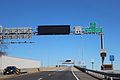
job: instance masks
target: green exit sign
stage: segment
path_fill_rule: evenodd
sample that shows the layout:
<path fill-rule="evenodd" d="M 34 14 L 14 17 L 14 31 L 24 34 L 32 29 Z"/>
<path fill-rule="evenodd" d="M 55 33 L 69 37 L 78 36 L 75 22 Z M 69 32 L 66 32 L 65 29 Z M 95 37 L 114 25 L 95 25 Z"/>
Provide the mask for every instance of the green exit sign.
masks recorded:
<path fill-rule="evenodd" d="M 88 33 L 102 33 L 102 28 L 85 28 L 85 32 Z"/>
<path fill-rule="evenodd" d="M 90 24 L 90 28 L 96 28 L 96 23 L 95 22 L 91 22 Z"/>
<path fill-rule="evenodd" d="M 85 33 L 102 33 L 102 31 L 103 33 L 102 28 L 98 28 L 96 27 L 96 23 L 95 22 L 91 22 L 90 25 L 90 27 L 88 28 L 84 28 Z"/>

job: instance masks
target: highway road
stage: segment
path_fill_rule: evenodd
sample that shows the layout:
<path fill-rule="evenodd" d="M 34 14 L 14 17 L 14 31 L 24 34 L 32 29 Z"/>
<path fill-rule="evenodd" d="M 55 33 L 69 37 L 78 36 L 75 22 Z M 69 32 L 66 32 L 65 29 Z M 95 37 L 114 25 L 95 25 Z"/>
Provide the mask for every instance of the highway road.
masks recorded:
<path fill-rule="evenodd" d="M 14 77 L 7 79 L 2 79 L 5 80 L 98 80 L 94 78 L 84 73 L 83 73 L 75 68 L 73 67 L 65 67 L 65 68 L 53 71 L 47 71 L 35 73 L 30 74 L 22 75 L 15 77 Z"/>

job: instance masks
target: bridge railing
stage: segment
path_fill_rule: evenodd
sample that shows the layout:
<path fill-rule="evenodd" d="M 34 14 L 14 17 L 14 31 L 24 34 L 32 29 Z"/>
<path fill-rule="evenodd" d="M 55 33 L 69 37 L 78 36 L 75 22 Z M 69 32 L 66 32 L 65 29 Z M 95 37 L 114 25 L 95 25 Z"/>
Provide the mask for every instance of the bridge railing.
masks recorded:
<path fill-rule="evenodd" d="M 103 80 L 104 79 L 108 79 L 113 80 L 113 78 L 115 78 L 120 80 L 120 73 L 113 73 L 100 71 L 92 70 L 84 68 L 82 68 L 78 66 L 73 66 L 75 67 L 81 71 L 91 75 L 98 78 L 98 74 L 100 78 L 101 76 Z"/>

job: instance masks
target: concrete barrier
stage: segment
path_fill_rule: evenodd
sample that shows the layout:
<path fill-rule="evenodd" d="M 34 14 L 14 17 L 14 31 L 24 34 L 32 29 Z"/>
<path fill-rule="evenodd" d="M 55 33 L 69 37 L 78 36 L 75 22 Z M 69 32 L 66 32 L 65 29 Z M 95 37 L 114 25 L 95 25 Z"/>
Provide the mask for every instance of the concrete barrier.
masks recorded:
<path fill-rule="evenodd" d="M 26 68 L 20 69 L 21 73 L 32 73 L 45 71 L 54 71 L 64 68 L 62 67 L 56 67 L 52 66 L 54 67 L 46 67 L 34 68 Z M 3 74 L 3 70 L 0 70 L 0 74 Z"/>
<path fill-rule="evenodd" d="M 32 74 L 37 72 L 50 71 L 55 71 L 64 69 L 64 67 L 42 67 L 38 68 L 28 68 L 20 69 L 22 73 L 26 73 L 28 74 L 15 75 L 16 74 L 10 75 L 2 75 L 4 74 L 0 75 L 0 80 L 3 79 L 14 77 L 17 77 L 18 76 Z M 0 70 L 2 74 L 3 71 L 4 70 Z"/>
<path fill-rule="evenodd" d="M 40 72 L 40 68 L 29 68 L 27 69 L 23 69 L 28 73 L 33 73 Z"/>

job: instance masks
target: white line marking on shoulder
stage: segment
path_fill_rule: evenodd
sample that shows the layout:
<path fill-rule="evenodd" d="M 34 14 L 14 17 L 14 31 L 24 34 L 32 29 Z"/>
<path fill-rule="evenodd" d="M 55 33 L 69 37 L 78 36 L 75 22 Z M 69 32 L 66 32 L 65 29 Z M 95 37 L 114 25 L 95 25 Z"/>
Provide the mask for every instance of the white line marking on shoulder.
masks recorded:
<path fill-rule="evenodd" d="M 79 79 L 75 74 L 73 71 L 73 70 L 72 68 L 72 72 L 73 76 L 77 79 L 75 80 L 79 80 Z"/>

